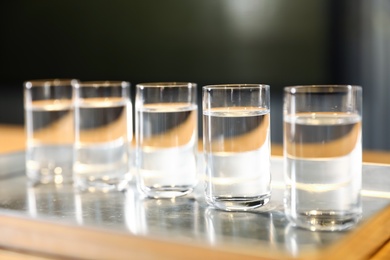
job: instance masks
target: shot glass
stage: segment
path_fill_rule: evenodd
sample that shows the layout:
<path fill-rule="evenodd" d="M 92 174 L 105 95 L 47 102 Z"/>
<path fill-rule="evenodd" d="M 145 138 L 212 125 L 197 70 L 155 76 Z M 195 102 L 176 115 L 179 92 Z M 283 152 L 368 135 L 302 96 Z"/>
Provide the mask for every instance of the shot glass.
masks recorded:
<path fill-rule="evenodd" d="M 132 119 L 131 108 L 131 103 L 129 89 L 130 83 L 122 81 L 93 81 L 76 83 L 74 88 L 75 98 L 75 143 L 74 178 L 75 186 L 81 190 L 96 191 L 107 191 L 124 189 L 130 178 L 129 169 L 129 147 L 132 137 L 132 130 L 131 123 Z"/>
<path fill-rule="evenodd" d="M 230 211 L 244 211 L 264 205 L 269 201 L 271 192 L 270 187 L 271 178 L 270 169 L 270 89 L 269 85 L 253 84 L 233 84 L 229 85 L 212 85 L 203 87 L 203 142 L 206 167 L 206 178 L 205 197 L 208 204 L 220 209 Z"/>
<path fill-rule="evenodd" d="M 360 86 L 340 85 L 314 85 L 312 86 L 299 86 L 285 87 L 284 92 L 284 150 L 286 193 L 285 198 L 285 212 L 287 217 L 294 225 L 312 230 L 325 230 L 329 231 L 346 229 L 352 227 L 360 219 L 362 211 L 360 191 L 362 183 L 362 145 L 361 141 L 362 131 L 362 90 Z"/>
<path fill-rule="evenodd" d="M 151 83 L 137 84 L 136 89 L 135 109 L 136 115 L 136 149 L 137 185 L 140 191 L 145 195 L 152 198 L 170 198 L 184 195 L 192 191 L 197 182 L 197 141 L 198 137 L 197 120 L 196 84 L 175 82 L 171 83 Z"/>
<path fill-rule="evenodd" d="M 25 118 L 26 144 L 26 174 L 29 180 L 33 184 L 43 184 L 52 183 L 59 184 L 72 182 L 73 149 L 74 137 L 74 119 L 72 97 L 72 85 L 78 81 L 70 79 L 48 79 L 46 80 L 38 80 L 28 81 L 24 83 L 24 100 Z"/>

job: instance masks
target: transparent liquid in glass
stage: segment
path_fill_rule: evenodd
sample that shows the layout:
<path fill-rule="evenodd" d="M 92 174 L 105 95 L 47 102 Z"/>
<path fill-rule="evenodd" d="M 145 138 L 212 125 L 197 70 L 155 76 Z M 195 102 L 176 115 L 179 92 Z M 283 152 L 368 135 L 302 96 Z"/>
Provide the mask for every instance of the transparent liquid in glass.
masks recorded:
<path fill-rule="evenodd" d="M 271 194 L 270 187 L 271 178 L 270 171 L 270 119 L 269 110 L 256 108 L 240 107 L 232 107 L 230 108 L 215 108 L 203 112 L 204 134 L 204 146 L 206 165 L 206 199 L 208 203 L 222 209 L 229 210 L 245 210 L 262 206 L 268 202 Z"/>
<path fill-rule="evenodd" d="M 138 181 L 139 187 L 143 193 L 150 197 L 159 198 L 180 196 L 191 192 L 197 181 L 197 106 L 184 103 L 160 103 L 156 104 L 150 104 L 137 108 L 137 134 L 138 148 L 137 157 Z"/>
<path fill-rule="evenodd" d="M 284 122 L 285 128 L 285 165 L 286 169 L 285 174 L 287 184 L 286 195 L 286 213 L 289 218 L 298 225 L 314 230 L 335 230 L 344 229 L 352 226 L 359 220 L 361 213 L 361 202 L 360 197 L 362 166 L 361 135 L 361 117 L 355 114 L 343 113 L 318 112 L 316 113 L 301 113 L 294 116 L 285 116 Z"/>
<path fill-rule="evenodd" d="M 77 126 L 76 135 L 75 156 L 74 173 L 76 185 L 82 189 L 93 189 L 104 190 L 119 189 L 124 182 L 129 181 L 129 166 L 128 161 L 129 143 L 128 130 L 128 116 L 129 102 L 121 98 L 89 98 L 81 102 L 75 112 L 75 117 Z"/>
<path fill-rule="evenodd" d="M 26 152 L 26 173 L 30 181 L 34 183 L 63 183 L 72 181 L 73 151 L 74 132 L 73 127 L 73 109 L 71 100 L 41 100 L 35 101 L 26 106 L 26 120 L 29 120 L 26 131 L 27 131 L 28 140 Z"/>

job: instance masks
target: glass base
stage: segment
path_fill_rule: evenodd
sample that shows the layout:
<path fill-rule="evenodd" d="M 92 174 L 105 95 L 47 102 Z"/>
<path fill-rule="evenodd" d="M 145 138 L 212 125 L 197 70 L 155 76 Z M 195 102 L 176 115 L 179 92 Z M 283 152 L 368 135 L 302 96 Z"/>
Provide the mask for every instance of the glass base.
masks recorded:
<path fill-rule="evenodd" d="M 183 196 L 192 192 L 193 190 L 193 186 L 173 186 L 175 187 L 169 186 L 162 186 L 158 187 L 141 187 L 140 190 L 144 195 L 150 198 L 157 198 L 155 199 L 164 198 L 173 198 Z"/>
<path fill-rule="evenodd" d="M 220 209 L 226 211 L 245 211 L 254 209 L 262 206 L 268 203 L 270 199 L 270 195 L 268 194 L 266 195 L 257 196 L 251 197 L 217 197 L 207 198 L 206 196 L 206 201 L 212 206 L 213 206 L 218 209 Z"/>
<path fill-rule="evenodd" d="M 312 231 L 338 231 L 345 230 L 349 229 L 353 227 L 358 223 L 361 218 L 361 214 L 357 213 L 352 213 L 329 211 L 315 211 L 315 213 L 309 212 L 305 212 L 297 214 L 297 217 L 293 217 L 287 214 L 287 217 L 295 226 L 311 230 Z"/>
<path fill-rule="evenodd" d="M 86 178 L 78 178 L 74 180 L 74 184 L 77 189 L 81 191 L 98 192 L 99 192 L 122 191 L 126 189 L 128 182 L 129 181 L 123 180 L 111 180 L 109 181 L 101 179 L 95 179 L 92 181 Z"/>
<path fill-rule="evenodd" d="M 44 174 L 28 173 L 27 171 L 27 177 L 30 184 L 34 186 L 44 184 L 42 185 L 49 184 L 57 184 L 55 185 L 64 184 L 70 184 L 74 181 L 71 175 L 67 176 L 68 175 L 53 174 L 47 175 L 49 174 Z"/>

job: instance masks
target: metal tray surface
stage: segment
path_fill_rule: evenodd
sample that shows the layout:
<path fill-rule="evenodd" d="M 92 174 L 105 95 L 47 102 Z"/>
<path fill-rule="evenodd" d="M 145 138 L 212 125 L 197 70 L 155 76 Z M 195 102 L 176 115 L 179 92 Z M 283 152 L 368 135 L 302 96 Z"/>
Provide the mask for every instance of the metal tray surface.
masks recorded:
<path fill-rule="evenodd" d="M 133 235 L 169 239 L 193 243 L 201 243 L 215 247 L 228 248 L 240 247 L 258 254 L 265 248 L 271 251 L 275 250 L 293 256 L 297 256 L 303 253 L 320 250 L 336 242 L 345 236 L 350 231 L 336 232 L 314 232 L 294 227 L 286 219 L 283 210 L 283 160 L 279 157 L 272 157 L 272 198 L 266 206 L 249 212 L 224 212 L 208 206 L 204 200 L 202 182 L 191 194 L 173 199 L 150 199 L 140 196 L 132 182 L 126 192 L 79 192 L 70 185 L 48 185 L 30 186 L 25 176 L 24 159 L 24 152 L 0 156 L 0 212 L 10 212 L 33 218 L 51 220 L 87 227 L 95 227 L 128 233 Z M 390 165 L 368 164 L 363 164 L 363 222 L 390 203 Z M 201 179 L 203 164 L 200 159 L 199 170 Z"/>

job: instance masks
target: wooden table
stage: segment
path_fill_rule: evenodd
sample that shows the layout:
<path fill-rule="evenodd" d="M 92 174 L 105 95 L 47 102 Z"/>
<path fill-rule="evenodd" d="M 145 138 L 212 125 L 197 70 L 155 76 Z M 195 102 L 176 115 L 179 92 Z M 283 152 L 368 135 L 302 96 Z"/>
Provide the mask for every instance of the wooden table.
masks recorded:
<path fill-rule="evenodd" d="M 99 230 L 69 226 L 51 222 L 46 222 L 9 215 L 0 215 L 0 259 L 44 259 L 61 258 L 60 255 L 67 255 L 71 258 L 94 259 L 128 259 L 137 258 L 176 259 L 244 259 L 253 259 L 247 255 L 236 252 L 221 251 L 208 247 L 174 243 L 170 241 L 158 241 L 144 237 L 126 236 L 112 232 L 103 232 Z M 314 259 L 390 259 L 390 207 L 387 207 L 371 219 L 349 234 L 341 241 L 320 254 L 314 254 L 309 258 Z M 22 151 L 25 147 L 24 127 L 18 126 L 0 125 L 0 154 Z M 383 151 L 364 151 L 363 161 L 368 162 L 390 164 L 390 153 Z M 282 155 L 282 146 L 275 143 L 272 147 L 272 155 Z M 277 259 L 278 256 L 264 252 L 264 257 L 259 259 Z M 33 250 L 41 246 L 50 247 L 49 251 L 42 248 L 42 253 L 38 253 Z M 61 244 L 55 243 L 62 240 Z M 253 257 L 254 260 L 260 257 Z"/>

